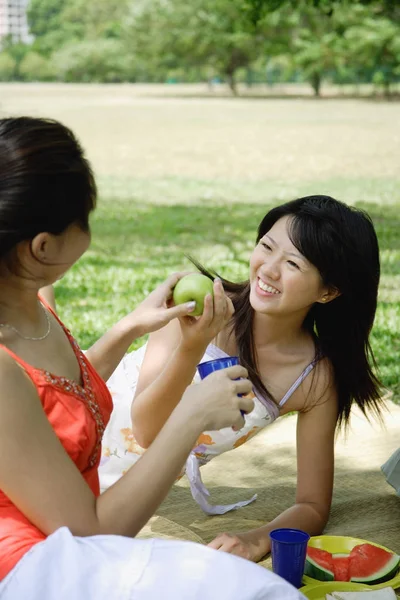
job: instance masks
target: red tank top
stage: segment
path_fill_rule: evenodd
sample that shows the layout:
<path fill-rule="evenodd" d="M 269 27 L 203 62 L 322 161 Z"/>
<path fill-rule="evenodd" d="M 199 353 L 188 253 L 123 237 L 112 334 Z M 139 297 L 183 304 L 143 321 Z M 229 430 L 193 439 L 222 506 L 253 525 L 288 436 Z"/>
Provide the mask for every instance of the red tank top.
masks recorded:
<path fill-rule="evenodd" d="M 36 387 L 44 410 L 48 419 L 65 449 L 96 496 L 100 493 L 99 486 L 98 469 L 101 453 L 101 439 L 112 410 L 112 400 L 106 384 L 81 351 L 76 341 L 54 313 L 63 328 L 73 348 L 81 369 L 82 386 L 73 381 L 52 374 L 46 371 L 32 367 L 7 348 L 1 345 L 24 369 Z M 22 514 L 0 489 L 0 581 L 8 573 L 31 547 L 44 540 L 46 536 Z"/>

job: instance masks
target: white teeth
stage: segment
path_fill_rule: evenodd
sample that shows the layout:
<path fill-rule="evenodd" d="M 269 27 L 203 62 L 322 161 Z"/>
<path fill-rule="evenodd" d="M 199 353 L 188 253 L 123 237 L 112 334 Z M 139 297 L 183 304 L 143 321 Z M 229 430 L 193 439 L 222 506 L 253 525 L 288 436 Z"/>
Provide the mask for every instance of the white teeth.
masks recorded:
<path fill-rule="evenodd" d="M 260 288 L 264 291 L 269 292 L 267 293 L 279 294 L 280 292 L 274 288 L 270 286 L 265 283 L 259 278 L 258 280 L 258 284 Z"/>

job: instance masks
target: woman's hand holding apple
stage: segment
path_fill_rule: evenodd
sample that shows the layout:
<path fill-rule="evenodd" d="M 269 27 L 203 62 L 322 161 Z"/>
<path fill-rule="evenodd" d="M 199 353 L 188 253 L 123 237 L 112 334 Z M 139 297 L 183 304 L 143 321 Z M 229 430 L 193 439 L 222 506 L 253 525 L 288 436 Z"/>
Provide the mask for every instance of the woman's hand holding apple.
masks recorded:
<path fill-rule="evenodd" d="M 137 337 L 156 331 L 168 324 L 172 319 L 186 316 L 195 310 L 195 302 L 188 302 L 177 305 L 171 305 L 172 293 L 178 281 L 187 275 L 187 272 L 178 272 L 173 274 L 169 277 L 152 292 L 148 295 L 146 299 L 127 317 L 130 321 Z"/>
<path fill-rule="evenodd" d="M 231 300 L 225 293 L 221 280 L 217 278 L 214 282 L 213 287 L 213 295 L 209 293 L 203 295 L 204 303 L 203 314 L 199 317 L 193 317 L 190 313 L 179 318 L 181 329 L 182 338 L 181 345 L 188 350 L 199 347 L 204 348 L 216 337 L 219 332 L 225 328 L 230 321 L 234 313 L 234 308 Z"/>
<path fill-rule="evenodd" d="M 244 425 L 244 419 L 242 413 L 250 413 L 254 408 L 254 403 L 252 399 L 238 394 L 248 394 L 252 388 L 251 382 L 247 379 L 248 373 L 244 367 L 237 365 L 212 373 L 198 384 L 187 388 L 175 410 L 186 412 L 185 419 L 199 419 L 199 432 L 210 430 L 217 430 L 227 427 L 234 427 L 240 430 Z"/>

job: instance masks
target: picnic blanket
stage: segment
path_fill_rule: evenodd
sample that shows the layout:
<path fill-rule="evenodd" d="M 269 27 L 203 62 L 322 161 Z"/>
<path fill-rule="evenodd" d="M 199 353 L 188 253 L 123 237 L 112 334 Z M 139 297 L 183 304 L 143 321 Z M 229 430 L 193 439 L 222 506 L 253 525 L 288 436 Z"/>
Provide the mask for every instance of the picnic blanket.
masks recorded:
<path fill-rule="evenodd" d="M 248 498 L 255 493 L 259 496 L 254 503 L 224 515 L 211 517 L 204 514 L 192 498 L 186 477 L 174 485 L 166 499 L 149 522 L 140 532 L 139 537 L 157 537 L 169 539 L 179 539 L 208 543 L 221 531 L 240 532 L 265 524 L 293 504 L 296 484 L 296 454 L 295 447 L 296 415 L 291 415 L 280 419 L 253 439 L 237 449 L 218 457 L 202 469 L 203 481 L 211 493 L 211 502 L 221 504 L 227 504 Z M 347 535 L 369 540 L 384 545 L 400 554 L 400 499 L 388 484 L 379 468 L 400 445 L 400 407 L 388 401 L 382 424 L 375 420 L 369 422 L 357 409 L 353 412 L 348 432 L 338 434 L 336 444 L 335 485 L 331 515 L 324 533 L 334 535 Z M 266 558 L 260 563 L 269 566 L 270 559 Z"/>

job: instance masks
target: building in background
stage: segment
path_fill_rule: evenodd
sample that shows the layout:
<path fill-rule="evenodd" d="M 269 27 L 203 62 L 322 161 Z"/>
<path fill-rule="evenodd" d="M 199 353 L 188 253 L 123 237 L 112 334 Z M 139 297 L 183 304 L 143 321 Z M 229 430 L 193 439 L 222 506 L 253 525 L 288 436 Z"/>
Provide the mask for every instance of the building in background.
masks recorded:
<path fill-rule="evenodd" d="M 29 33 L 27 18 L 27 8 L 29 0 L 0 0 L 0 46 L 1 44 L 1 39 L 9 35 L 13 43 L 23 42 L 24 43 L 28 43 L 32 41 L 32 37 Z"/>

